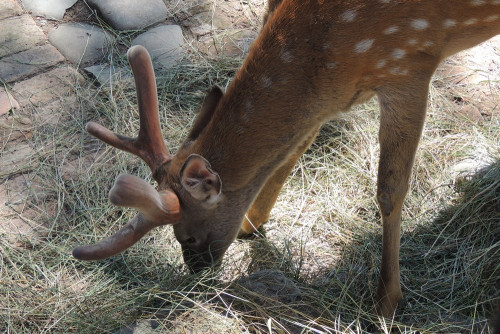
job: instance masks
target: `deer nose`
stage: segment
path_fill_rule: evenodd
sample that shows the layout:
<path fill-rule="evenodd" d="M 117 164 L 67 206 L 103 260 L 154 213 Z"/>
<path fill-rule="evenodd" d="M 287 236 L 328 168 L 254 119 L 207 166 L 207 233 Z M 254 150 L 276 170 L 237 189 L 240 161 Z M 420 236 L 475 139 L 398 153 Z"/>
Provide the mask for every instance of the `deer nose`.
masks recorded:
<path fill-rule="evenodd" d="M 207 268 L 217 266 L 217 262 L 214 262 L 214 257 L 210 255 L 210 253 L 206 251 L 200 253 L 193 250 L 193 249 L 186 246 L 182 245 L 182 252 L 184 260 L 189 269 L 193 273 L 197 273 Z"/>
<path fill-rule="evenodd" d="M 198 244 L 198 240 L 197 238 L 193 236 L 190 236 L 180 242 L 183 245 L 192 249 L 192 248 L 196 248 L 196 247 Z"/>
<path fill-rule="evenodd" d="M 178 237 L 179 242 L 183 248 L 188 248 L 194 251 L 198 252 L 202 251 L 206 247 L 205 243 L 206 237 L 202 235 L 194 233 L 189 233 L 179 238 Z"/>

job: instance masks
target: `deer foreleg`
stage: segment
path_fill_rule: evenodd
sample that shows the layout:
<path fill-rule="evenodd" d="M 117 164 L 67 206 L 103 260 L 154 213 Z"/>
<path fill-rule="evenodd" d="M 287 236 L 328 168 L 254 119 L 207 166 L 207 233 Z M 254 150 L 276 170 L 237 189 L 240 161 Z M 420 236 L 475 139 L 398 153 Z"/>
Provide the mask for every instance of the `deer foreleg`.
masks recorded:
<path fill-rule="evenodd" d="M 296 153 L 289 157 L 285 164 L 278 168 L 267 181 L 250 208 L 246 214 L 239 233 L 239 237 L 244 237 L 252 234 L 263 224 L 269 219 L 270 213 L 276 201 L 282 187 L 287 178 L 300 157 L 309 147 L 316 137 L 319 131 L 319 127 L 297 148 Z"/>
<path fill-rule="evenodd" d="M 381 120 L 379 138 L 381 150 L 378 177 L 377 198 L 382 216 L 383 230 L 382 262 L 377 294 L 378 311 L 382 316 L 391 317 L 402 296 L 400 281 L 399 258 L 401 213 L 404 199 L 408 189 L 408 185 L 415 154 L 423 127 L 430 75 L 424 78 L 414 80 L 407 86 L 403 85 L 396 87 L 383 87 L 377 90 L 381 111 Z"/>

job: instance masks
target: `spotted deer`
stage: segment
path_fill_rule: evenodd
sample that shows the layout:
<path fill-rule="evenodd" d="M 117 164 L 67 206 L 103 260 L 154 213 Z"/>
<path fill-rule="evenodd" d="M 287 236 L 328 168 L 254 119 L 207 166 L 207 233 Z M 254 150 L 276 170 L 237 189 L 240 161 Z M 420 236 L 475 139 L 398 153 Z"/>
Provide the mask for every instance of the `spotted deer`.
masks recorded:
<path fill-rule="evenodd" d="M 78 247 L 72 252 L 76 258 L 86 260 L 102 259 L 123 251 L 156 226 L 170 224 L 181 246 L 186 264 L 194 270 L 220 263 L 225 251 L 236 237 L 250 234 L 267 221 L 283 183 L 298 159 L 314 139 L 320 126 L 338 113 L 375 95 L 380 103 L 380 159 L 378 171 L 377 196 L 383 223 L 383 246 L 377 299 L 378 311 L 385 316 L 391 316 L 402 296 L 399 267 L 400 225 L 401 212 L 417 147 L 425 118 L 428 90 L 431 77 L 441 60 L 461 50 L 471 47 L 500 33 L 500 0 L 271 0 L 263 29 L 225 94 L 216 86 L 209 92 L 187 137 L 173 157 L 164 143 L 160 127 L 154 74 L 148 53 L 143 47 L 135 46 L 129 50 L 128 56 L 135 78 L 140 116 L 140 129 L 137 139 L 118 135 L 91 121 L 85 128 L 90 134 L 111 145 L 139 156 L 148 164 L 158 185 L 157 189 L 142 179 L 129 175 L 119 176 L 110 192 L 110 201 L 116 205 L 137 208 L 139 213 L 116 234 L 94 245 Z"/>

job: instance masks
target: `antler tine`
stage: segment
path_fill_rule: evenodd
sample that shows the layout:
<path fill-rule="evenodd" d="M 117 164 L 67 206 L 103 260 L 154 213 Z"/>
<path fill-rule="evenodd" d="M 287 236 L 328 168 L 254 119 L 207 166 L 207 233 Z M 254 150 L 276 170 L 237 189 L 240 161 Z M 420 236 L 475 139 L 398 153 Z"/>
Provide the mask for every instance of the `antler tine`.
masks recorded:
<path fill-rule="evenodd" d="M 171 159 L 170 153 L 164 142 L 160 127 L 158 102 L 154 71 L 149 53 L 143 46 L 138 45 L 130 48 L 127 55 L 130 64 L 134 75 L 140 116 L 140 128 L 138 138 L 131 138 L 116 134 L 102 126 L 94 122 L 89 122 L 86 126 L 87 132 L 110 145 L 138 156 L 146 162 L 152 171 L 154 177 L 159 167 Z"/>
<path fill-rule="evenodd" d="M 141 211 L 132 220 L 113 235 L 93 245 L 76 247 L 73 251 L 73 256 L 78 259 L 83 260 L 95 260 L 107 258 L 123 251 L 134 244 L 148 232 L 152 229 L 158 226 L 168 224 L 174 224 L 180 219 L 180 206 L 177 196 L 170 190 L 159 192 L 147 182 L 135 176 L 122 174 L 116 180 L 114 185 L 109 194 L 110 201 L 117 206 L 128 207 L 133 207 Z"/>
<path fill-rule="evenodd" d="M 98 260 L 108 258 L 121 252 L 133 245 L 149 231 L 154 227 L 147 221 L 143 215 L 139 213 L 117 232 L 113 235 L 93 245 L 80 246 L 75 248 L 72 253 L 75 258 L 81 260 Z"/>

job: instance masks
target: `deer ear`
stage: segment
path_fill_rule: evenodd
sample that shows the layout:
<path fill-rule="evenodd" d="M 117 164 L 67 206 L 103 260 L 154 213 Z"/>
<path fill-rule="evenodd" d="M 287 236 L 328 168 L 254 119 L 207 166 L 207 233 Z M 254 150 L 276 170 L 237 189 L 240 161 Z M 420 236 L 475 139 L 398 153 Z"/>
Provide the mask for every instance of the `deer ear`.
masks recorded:
<path fill-rule="evenodd" d="M 193 140 L 197 138 L 206 126 L 210 121 L 219 102 L 223 95 L 221 88 L 217 86 L 213 86 L 212 88 L 205 98 L 201 109 L 198 115 L 195 120 L 191 130 L 188 136 L 188 140 Z"/>
<path fill-rule="evenodd" d="M 181 170 L 181 183 L 185 190 L 194 198 L 208 204 L 215 204 L 220 198 L 222 184 L 219 175 L 212 170 L 209 162 L 201 156 L 196 154 L 192 154 L 186 160 Z"/>

